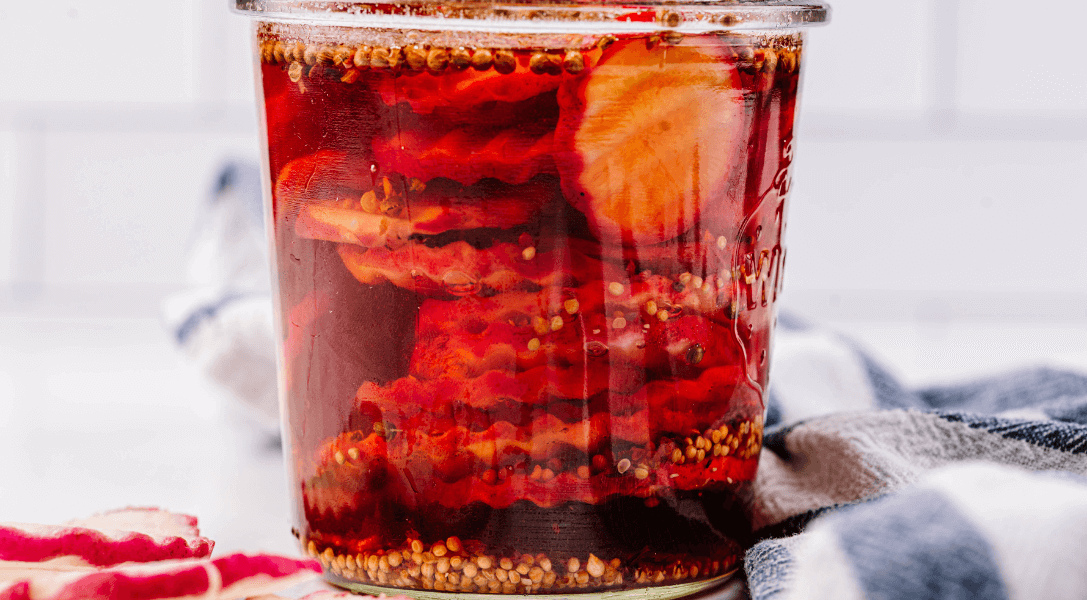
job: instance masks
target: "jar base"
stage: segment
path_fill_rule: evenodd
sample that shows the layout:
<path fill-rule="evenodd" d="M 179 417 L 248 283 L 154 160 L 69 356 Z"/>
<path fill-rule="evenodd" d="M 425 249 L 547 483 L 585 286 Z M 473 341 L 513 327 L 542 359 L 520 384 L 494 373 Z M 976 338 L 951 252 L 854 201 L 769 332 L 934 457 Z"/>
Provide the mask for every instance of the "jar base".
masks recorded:
<path fill-rule="evenodd" d="M 374 595 L 387 595 L 408 592 L 415 600 L 520 600 L 524 599 L 541 600 L 570 600 L 574 598 L 578 600 L 669 600 L 691 596 L 702 593 L 724 585 L 733 579 L 740 569 L 736 569 L 728 573 L 709 579 L 669 585 L 611 591 L 523 594 L 501 594 L 466 592 L 448 592 L 416 589 L 404 590 L 367 584 L 345 582 L 341 580 L 330 581 L 333 585 L 355 593 Z"/>

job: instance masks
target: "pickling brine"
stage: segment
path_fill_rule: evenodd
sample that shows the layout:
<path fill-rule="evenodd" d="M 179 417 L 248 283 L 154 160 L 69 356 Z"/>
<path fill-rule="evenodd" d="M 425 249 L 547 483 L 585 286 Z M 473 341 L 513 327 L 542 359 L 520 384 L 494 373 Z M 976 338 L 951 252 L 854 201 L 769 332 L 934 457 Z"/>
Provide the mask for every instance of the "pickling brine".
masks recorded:
<path fill-rule="evenodd" d="M 692 34 L 478 34 L 264 22 L 257 27 L 267 143 L 282 352 L 285 425 L 300 541 L 325 566 L 330 580 L 345 587 L 505 594 L 601 592 L 712 581 L 737 569 L 749 531 L 742 507 L 756 473 L 762 439 L 774 304 L 779 291 L 802 37 L 797 30 Z"/>

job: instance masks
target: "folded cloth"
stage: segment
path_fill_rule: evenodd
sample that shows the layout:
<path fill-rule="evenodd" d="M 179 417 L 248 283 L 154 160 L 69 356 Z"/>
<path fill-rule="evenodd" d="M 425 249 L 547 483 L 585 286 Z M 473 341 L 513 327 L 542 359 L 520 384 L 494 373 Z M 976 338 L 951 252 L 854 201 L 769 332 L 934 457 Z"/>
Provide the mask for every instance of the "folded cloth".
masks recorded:
<path fill-rule="evenodd" d="M 1087 598 L 1087 392 L 1087 376 L 1044 369 L 1017 372 L 969 384 L 908 391 L 866 353 L 845 339 L 783 315 L 777 332 L 767 430 L 750 512 L 758 541 L 746 555 L 745 570 L 752 599 L 950 599 Z"/>

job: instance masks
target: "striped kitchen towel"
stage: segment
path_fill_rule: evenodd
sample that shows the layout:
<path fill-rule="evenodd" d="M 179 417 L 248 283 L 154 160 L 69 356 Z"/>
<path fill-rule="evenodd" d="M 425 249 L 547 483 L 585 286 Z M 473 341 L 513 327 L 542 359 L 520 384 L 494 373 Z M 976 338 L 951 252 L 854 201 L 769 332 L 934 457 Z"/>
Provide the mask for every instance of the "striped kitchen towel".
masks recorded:
<path fill-rule="evenodd" d="M 782 315 L 777 333 L 767 430 L 751 512 L 758 542 L 747 554 L 744 567 L 753 600 L 819 599 L 926 600 L 1087 598 L 1087 376 L 1043 369 L 1013 373 L 974 383 L 917 390 L 906 389 L 860 349 L 840 337 Z"/>

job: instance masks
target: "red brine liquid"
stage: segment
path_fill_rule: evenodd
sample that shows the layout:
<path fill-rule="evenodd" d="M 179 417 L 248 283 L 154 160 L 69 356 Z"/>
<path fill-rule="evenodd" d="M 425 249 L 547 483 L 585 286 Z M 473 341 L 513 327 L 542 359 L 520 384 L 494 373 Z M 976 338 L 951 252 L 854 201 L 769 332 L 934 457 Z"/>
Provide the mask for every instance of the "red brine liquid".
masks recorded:
<path fill-rule="evenodd" d="M 428 41 L 424 34 L 389 42 L 389 32 L 290 29 L 265 25 L 258 33 L 267 128 L 286 391 L 287 440 L 295 481 L 298 536 L 334 582 L 426 590 L 518 594 L 616 590 L 712 579 L 736 570 L 749 532 L 742 506 L 755 474 L 761 445 L 774 301 L 781 284 L 782 246 L 800 51 L 800 35 L 596 36 L 562 49 L 520 44 L 464 46 Z"/>

